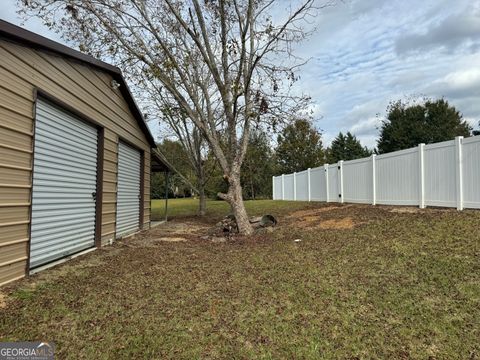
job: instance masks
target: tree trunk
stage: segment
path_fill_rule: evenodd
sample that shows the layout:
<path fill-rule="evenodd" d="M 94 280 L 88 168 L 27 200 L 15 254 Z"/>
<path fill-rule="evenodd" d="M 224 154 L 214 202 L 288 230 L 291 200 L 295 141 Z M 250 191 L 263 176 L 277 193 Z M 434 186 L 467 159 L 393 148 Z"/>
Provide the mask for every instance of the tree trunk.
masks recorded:
<path fill-rule="evenodd" d="M 249 235 L 253 234 L 254 230 L 250 223 L 244 204 L 242 193 L 242 188 L 240 182 L 240 177 L 232 177 L 234 176 L 228 178 L 228 183 L 229 185 L 227 194 L 218 193 L 219 197 L 225 200 L 230 204 L 231 210 L 235 218 L 238 228 L 239 234 L 244 235 Z"/>
<path fill-rule="evenodd" d="M 199 186 L 199 202 L 198 215 L 201 216 L 205 216 L 206 214 L 206 198 L 204 186 Z"/>
<path fill-rule="evenodd" d="M 201 216 L 205 216 L 206 214 L 206 201 L 205 186 L 206 182 L 207 182 L 205 173 L 201 159 L 199 162 L 199 166 L 197 166 L 196 171 L 197 182 L 197 186 L 199 194 L 199 202 L 198 215 Z"/>

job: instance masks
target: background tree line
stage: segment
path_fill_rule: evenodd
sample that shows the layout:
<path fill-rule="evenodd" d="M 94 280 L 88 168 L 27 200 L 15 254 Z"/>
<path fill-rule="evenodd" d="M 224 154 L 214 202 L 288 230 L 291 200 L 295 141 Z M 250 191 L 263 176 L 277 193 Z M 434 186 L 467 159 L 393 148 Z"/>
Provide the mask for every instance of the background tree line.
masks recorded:
<path fill-rule="evenodd" d="M 160 154 L 173 165 L 176 174 L 167 188 L 175 195 L 197 192 L 203 200 L 212 193 L 229 203 L 240 233 L 246 236 L 253 233 L 242 197 L 254 198 L 270 196 L 270 175 L 295 171 L 342 159 L 346 160 L 370 154 L 370 150 L 361 145 L 352 133 L 339 134 L 328 149 L 324 149 L 320 132 L 307 120 L 302 119 L 310 103 L 310 97 L 306 95 L 297 96 L 290 89 L 299 78 L 296 72 L 304 62 L 291 52 L 292 46 L 309 37 L 314 32 L 306 26 L 324 8 L 335 2 L 318 3 L 314 0 L 293 1 L 284 16 L 276 16 L 278 2 L 267 0 L 198 1 L 153 0 L 135 1 L 113 0 L 32 0 L 18 2 L 22 16 L 40 18 L 45 25 L 61 34 L 64 39 L 77 45 L 81 51 L 113 63 L 122 69 L 147 115 L 167 128 L 180 146 L 164 141 L 159 146 Z M 381 134 L 376 151 L 385 152 L 426 142 L 438 141 L 458 135 L 468 136 L 471 130 L 458 111 L 443 100 L 427 101 L 413 106 L 399 102 L 391 104 L 381 128 Z M 154 194 L 160 194 L 161 178 L 157 176 L 154 180 Z M 200 200 L 198 214 L 204 214 L 206 202 Z M 276 134 L 282 128 L 273 149 L 271 134 Z"/>
<path fill-rule="evenodd" d="M 444 99 L 433 100 L 425 99 L 420 103 L 411 103 L 404 101 L 394 101 L 388 106 L 385 118 L 381 120 L 376 149 L 370 149 L 363 145 L 352 132 L 339 133 L 328 147 L 324 147 L 321 133 L 309 119 L 299 119 L 284 127 L 278 134 L 274 146 L 271 135 L 262 130 L 255 130 L 250 134 L 249 145 L 242 168 L 242 175 L 241 179 L 243 194 L 246 199 L 271 198 L 271 177 L 284 173 L 290 173 L 337 162 L 341 160 L 352 160 L 369 156 L 375 153 L 379 154 L 413 147 L 421 143 L 431 143 L 450 140 L 457 136 L 479 135 L 478 130 L 473 130 L 463 118 L 462 114 Z M 193 183 L 195 175 L 180 144 L 170 140 L 166 140 L 158 145 L 164 154 L 170 154 L 179 171 Z M 215 157 L 207 155 L 204 162 L 208 179 L 205 188 L 207 196 L 215 198 L 217 193 L 226 190 L 226 185 L 222 179 L 221 171 L 215 164 Z M 171 178 L 169 186 L 169 197 L 187 197 L 199 194 L 179 176 L 174 174 Z M 165 181 L 163 175 L 153 175 L 153 197 L 160 198 L 165 196 Z"/>

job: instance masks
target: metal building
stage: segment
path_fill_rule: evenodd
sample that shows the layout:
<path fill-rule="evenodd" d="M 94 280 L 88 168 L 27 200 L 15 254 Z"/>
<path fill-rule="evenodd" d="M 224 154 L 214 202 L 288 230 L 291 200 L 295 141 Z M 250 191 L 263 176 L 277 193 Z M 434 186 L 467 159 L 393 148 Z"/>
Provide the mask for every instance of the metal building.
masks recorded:
<path fill-rule="evenodd" d="M 163 163 L 151 151 L 155 142 L 118 68 L 11 24 L 0 20 L 0 285 L 22 277 L 31 272 L 71 256 L 102 245 L 150 226 L 150 184 L 151 160 L 159 169 Z"/>

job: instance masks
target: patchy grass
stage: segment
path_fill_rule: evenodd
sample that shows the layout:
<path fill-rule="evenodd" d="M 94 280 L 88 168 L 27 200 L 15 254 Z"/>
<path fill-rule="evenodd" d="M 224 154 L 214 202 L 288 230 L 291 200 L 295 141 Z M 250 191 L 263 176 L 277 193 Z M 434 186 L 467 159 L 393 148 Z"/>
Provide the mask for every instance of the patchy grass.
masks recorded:
<path fill-rule="evenodd" d="M 480 236 L 479 231 L 480 211 L 426 210 L 415 212 L 392 212 L 389 207 L 343 206 L 265 201 L 258 203 L 257 213 L 272 213 L 280 216 L 280 225 L 274 233 L 217 244 L 201 239 L 213 217 L 220 216 L 225 212 L 210 205 L 210 215 L 205 222 L 186 217 L 192 213 L 178 211 L 176 220 L 130 240 L 117 243 L 3 289 L 6 305 L 0 312 L 0 337 L 4 340 L 47 340 L 56 342 L 59 358 L 84 359 L 128 358 L 299 359 L 478 359 L 480 355 Z M 182 236 L 189 240 L 173 242 L 160 241 L 165 236 Z M 332 226 L 348 219 L 348 226 Z M 257 203 L 253 202 L 247 205 L 251 211 Z M 317 224 L 331 224 L 323 229 Z"/>
<path fill-rule="evenodd" d="M 310 204 L 303 202 L 286 201 L 282 202 L 275 202 L 275 207 L 272 200 L 256 200 L 254 201 L 245 201 L 246 208 L 249 214 L 253 216 L 262 215 L 269 213 L 276 216 L 285 214 L 290 211 L 304 208 Z M 181 198 L 177 199 L 168 199 L 168 214 L 169 218 L 182 218 L 196 216 L 198 208 L 198 200 L 193 198 Z M 214 219 L 216 220 L 230 213 L 230 207 L 225 201 L 217 200 L 207 200 L 207 216 L 206 221 Z M 151 205 L 152 220 L 162 220 L 165 215 L 165 200 L 152 200 Z"/>

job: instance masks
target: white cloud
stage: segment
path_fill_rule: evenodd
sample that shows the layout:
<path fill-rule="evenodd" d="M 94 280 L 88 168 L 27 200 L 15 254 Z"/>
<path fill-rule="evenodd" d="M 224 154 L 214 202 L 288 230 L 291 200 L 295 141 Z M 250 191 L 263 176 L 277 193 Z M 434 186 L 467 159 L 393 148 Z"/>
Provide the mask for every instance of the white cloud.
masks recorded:
<path fill-rule="evenodd" d="M 479 3 L 474 1 L 470 6 L 466 7 L 463 12 L 449 15 L 442 20 L 433 24 L 423 33 L 409 33 L 399 37 L 396 41 L 396 50 L 399 54 L 406 53 L 413 51 L 424 51 L 427 49 L 442 48 L 446 50 L 451 51 L 465 45 L 470 48 L 474 48 L 478 45 L 480 36 L 480 12 L 477 8 Z"/>
<path fill-rule="evenodd" d="M 469 122 L 477 123 L 480 115 L 480 0 L 425 0 L 420 2 L 416 0 L 391 1 L 387 0 L 342 0 L 335 6 L 324 9 L 314 20 L 318 30 L 308 41 L 297 45 L 295 55 L 312 59 L 300 72 L 301 79 L 295 85 L 296 92 L 309 94 L 315 103 L 311 108 L 317 121 L 316 126 L 323 131 L 324 143 L 329 144 L 339 131 L 355 133 L 364 145 L 372 147 L 376 143 L 378 120 L 376 114 L 383 118 L 389 101 L 401 99 L 413 94 L 422 94 L 432 97 L 444 97 L 461 111 Z M 19 24 L 20 20 L 15 13 L 15 0 L 3 0 L 0 18 Z M 25 23 L 28 29 L 59 41 L 58 35 L 49 31 L 37 19 Z M 277 10 L 282 11 L 288 6 L 289 0 L 281 0 Z"/>

